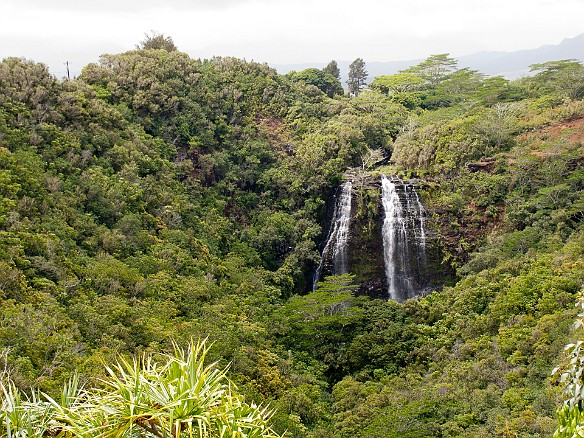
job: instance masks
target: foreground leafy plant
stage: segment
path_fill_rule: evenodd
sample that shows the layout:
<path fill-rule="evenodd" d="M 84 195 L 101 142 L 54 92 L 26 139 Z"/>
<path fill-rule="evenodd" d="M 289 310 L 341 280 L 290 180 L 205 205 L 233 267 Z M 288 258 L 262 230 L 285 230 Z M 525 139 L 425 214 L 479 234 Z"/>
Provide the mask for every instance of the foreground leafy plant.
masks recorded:
<path fill-rule="evenodd" d="M 144 356 L 140 359 L 128 360 L 121 358 L 114 367 L 106 367 L 109 377 L 104 380 L 105 390 L 86 391 L 79 387 L 77 378 L 73 378 L 64 388 L 61 399 L 57 401 L 45 394 L 34 394 L 29 399 L 10 382 L 2 383 L 3 401 L 0 413 L 0 436 L 9 438 L 38 436 L 98 438 L 115 437 L 191 437 L 210 438 L 221 437 L 242 438 L 279 437 L 267 423 L 273 413 L 266 408 L 246 403 L 226 376 L 226 370 L 217 369 L 216 364 L 204 365 L 208 347 L 203 343 L 192 343 L 186 351 L 176 346 L 174 355 L 166 355 L 162 364 L 150 356 Z"/>
<path fill-rule="evenodd" d="M 559 381 L 565 384 L 564 393 L 567 397 L 562 404 L 556 411 L 557 418 L 559 422 L 559 426 L 554 434 L 554 438 L 561 438 L 584 437 L 584 340 L 578 340 L 577 342 L 566 345 L 565 350 L 565 357 L 563 363 L 558 367 L 554 369 L 553 374 L 559 378 Z M 580 330 L 584 325 L 584 293 L 581 292 L 578 296 L 577 305 L 580 311 L 575 322 L 575 328 Z"/>

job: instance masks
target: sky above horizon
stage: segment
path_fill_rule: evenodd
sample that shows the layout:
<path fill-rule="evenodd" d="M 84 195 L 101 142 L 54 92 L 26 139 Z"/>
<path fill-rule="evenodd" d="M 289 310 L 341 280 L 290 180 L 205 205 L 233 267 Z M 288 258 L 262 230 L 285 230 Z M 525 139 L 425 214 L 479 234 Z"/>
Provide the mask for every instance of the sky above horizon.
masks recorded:
<path fill-rule="evenodd" d="M 558 44 L 564 39 L 584 33 L 584 0 L 358 0 L 86 0 L 0 0 L 0 58 L 18 56 L 47 64 L 54 75 L 65 76 L 65 61 L 69 61 L 74 75 L 90 62 L 96 62 L 102 53 L 118 53 L 133 49 L 151 30 L 171 37 L 179 49 L 194 58 L 209 58 L 213 56 L 233 56 L 270 64 L 325 63 L 332 59 L 350 61 L 361 56 L 366 62 L 420 59 L 436 53 L 447 53 L 458 56 L 484 51 L 511 51 L 535 48 L 547 44 Z"/>

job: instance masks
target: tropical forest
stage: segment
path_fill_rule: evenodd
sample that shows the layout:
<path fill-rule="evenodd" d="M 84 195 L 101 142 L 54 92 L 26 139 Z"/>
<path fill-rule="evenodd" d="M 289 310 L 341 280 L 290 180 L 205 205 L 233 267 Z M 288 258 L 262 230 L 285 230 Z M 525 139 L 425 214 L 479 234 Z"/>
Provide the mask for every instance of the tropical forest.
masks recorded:
<path fill-rule="evenodd" d="M 348 83 L 341 83 L 337 64 L 280 74 L 268 65 L 230 57 L 195 59 L 177 49 L 169 37 L 155 36 L 124 53 L 103 55 L 74 78 L 55 78 L 44 64 L 21 58 L 5 58 L 0 65 L 0 437 L 247 437 L 334 438 L 429 437 L 584 437 L 584 129 L 584 65 L 572 59 L 532 65 L 529 75 L 512 80 L 461 67 L 449 54 L 436 54 L 398 73 L 369 78 L 362 58 L 352 62 Z"/>

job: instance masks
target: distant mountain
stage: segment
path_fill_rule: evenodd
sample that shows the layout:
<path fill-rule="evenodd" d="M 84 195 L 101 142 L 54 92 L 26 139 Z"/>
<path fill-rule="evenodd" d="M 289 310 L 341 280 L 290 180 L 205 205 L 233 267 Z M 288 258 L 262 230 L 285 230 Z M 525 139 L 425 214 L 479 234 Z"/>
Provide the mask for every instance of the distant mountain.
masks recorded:
<path fill-rule="evenodd" d="M 567 38 L 557 45 L 546 45 L 535 49 L 512 52 L 482 52 L 458 58 L 459 66 L 464 67 L 469 67 L 490 75 L 500 75 L 510 78 L 516 78 L 528 74 L 530 65 L 544 62 L 567 59 L 576 59 L 580 61 L 584 61 L 584 33 L 572 38 Z"/>
<path fill-rule="evenodd" d="M 565 59 L 576 59 L 584 62 L 584 33 L 572 38 L 566 38 L 558 45 L 545 45 L 538 48 L 511 52 L 496 51 L 492 52 L 481 52 L 456 58 L 459 63 L 459 67 L 467 67 L 492 76 L 501 75 L 511 80 L 529 74 L 529 66 L 533 64 Z M 366 62 L 366 66 L 369 73 L 369 82 L 376 76 L 393 74 L 410 66 L 418 64 L 422 59 L 382 62 Z M 327 63 L 305 63 L 301 64 L 272 65 L 279 73 L 284 74 L 294 70 L 299 71 L 309 68 L 324 68 Z M 350 61 L 336 61 L 341 71 L 341 80 L 344 86 L 347 79 Z"/>

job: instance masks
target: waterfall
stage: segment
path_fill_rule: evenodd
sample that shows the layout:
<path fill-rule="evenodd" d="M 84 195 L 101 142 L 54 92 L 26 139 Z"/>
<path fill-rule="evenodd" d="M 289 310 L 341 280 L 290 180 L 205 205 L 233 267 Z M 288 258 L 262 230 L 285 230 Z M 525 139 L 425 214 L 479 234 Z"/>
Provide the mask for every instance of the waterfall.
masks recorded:
<path fill-rule="evenodd" d="M 425 211 L 421 203 L 418 193 L 413 185 L 406 185 L 405 188 L 407 208 L 409 216 L 413 222 L 412 227 L 414 237 L 415 251 L 415 255 L 418 261 L 418 268 L 422 274 L 425 272 L 426 266 L 426 234 L 424 225 L 425 217 Z"/>
<path fill-rule="evenodd" d="M 396 177 L 393 181 L 384 176 L 381 181 L 382 187 L 382 203 L 385 214 L 382 230 L 385 268 L 389 297 L 397 301 L 402 302 L 406 299 L 414 296 L 421 291 L 425 281 L 426 261 L 425 247 L 426 235 L 424 224 L 425 213 L 418 194 L 413 185 L 405 184 Z"/>
<path fill-rule="evenodd" d="M 320 263 L 316 271 L 313 282 L 313 290 L 316 290 L 316 286 L 321 276 L 326 265 L 330 263 L 330 270 L 332 275 L 340 275 L 348 272 L 348 250 L 349 230 L 351 214 L 352 186 L 352 182 L 346 182 L 341 187 L 341 193 L 335 205 L 332 222 L 325 246 L 322 253 Z"/>

